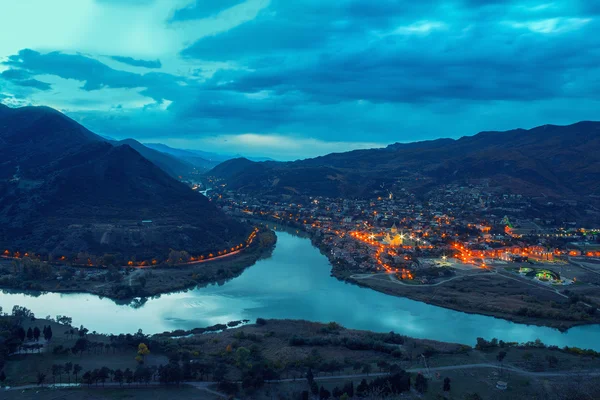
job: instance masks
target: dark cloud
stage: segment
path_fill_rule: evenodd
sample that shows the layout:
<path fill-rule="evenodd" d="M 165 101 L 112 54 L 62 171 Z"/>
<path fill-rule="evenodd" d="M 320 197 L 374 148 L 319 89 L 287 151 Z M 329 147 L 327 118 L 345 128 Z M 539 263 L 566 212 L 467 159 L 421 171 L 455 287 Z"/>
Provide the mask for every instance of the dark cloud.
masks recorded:
<path fill-rule="evenodd" d="M 27 87 L 45 91 L 51 89 L 52 87 L 50 84 L 31 78 L 31 74 L 25 71 L 16 69 L 11 69 L 4 71 L 0 74 L 0 78 L 2 78 L 10 82 L 15 85 L 23 87 Z"/>
<path fill-rule="evenodd" d="M 319 103 L 362 100 L 380 103 L 415 103 L 432 102 L 442 99 L 460 99 L 466 101 L 515 100 L 536 100 L 562 96 L 581 96 L 573 86 L 573 78 L 580 69 L 593 69 L 600 52 L 600 43 L 593 34 L 600 29 L 599 23 L 591 22 L 579 29 L 549 35 L 529 30 L 526 24 L 537 19 L 537 13 L 532 13 L 518 28 L 510 18 L 498 19 L 498 15 L 486 13 L 485 8 L 512 2 L 464 0 L 472 7 L 467 9 L 455 8 L 456 18 L 450 19 L 439 11 L 448 6 L 449 2 L 429 1 L 415 5 L 405 1 L 384 0 L 380 2 L 352 1 L 326 5 L 308 0 L 302 9 L 276 1 L 255 20 L 219 35 L 202 39 L 183 52 L 187 56 L 208 59 L 232 59 L 250 66 L 252 70 L 225 70 L 216 74 L 211 83 L 213 88 L 249 93 L 267 90 L 277 95 L 289 93 L 303 93 L 312 101 Z M 513 18 L 521 17 L 522 10 L 518 9 Z M 432 20 L 419 19 L 422 13 Z M 574 21 L 565 19 L 566 27 Z"/>
<path fill-rule="evenodd" d="M 110 57 L 116 61 L 130 65 L 138 67 L 143 67 L 151 69 L 157 69 L 162 67 L 160 60 L 147 60 L 135 59 L 131 57 L 115 56 Z"/>
<path fill-rule="evenodd" d="M 142 109 L 112 108 L 110 113 L 82 111 L 73 115 L 99 133 L 116 136 L 153 137 L 197 137 L 222 134 L 269 133 L 310 136 L 321 140 L 389 142 L 460 135 L 486 129 L 505 129 L 594 118 L 599 105 L 600 75 L 599 5 L 591 1 L 545 0 L 338 0 L 272 0 L 255 18 L 232 29 L 197 39 L 181 52 L 190 70 L 182 77 L 154 71 L 146 74 L 123 71 L 82 54 L 44 53 L 24 49 L 4 63 L 11 68 L 2 74 L 5 88 L 18 82 L 28 94 L 27 85 L 40 88 L 47 84 L 30 82 L 40 75 L 48 74 L 81 81 L 84 92 L 109 88 L 140 89 L 141 94 L 156 100 Z M 171 22 L 207 18 L 243 2 L 239 0 L 199 1 L 174 13 Z M 227 68 L 219 69 L 208 81 L 192 71 L 206 67 L 200 61 L 228 61 Z M 129 57 L 112 57 L 119 62 L 141 67 L 160 67 L 160 61 L 137 60 Z M 94 109 L 83 92 L 74 97 L 68 106 Z"/>
<path fill-rule="evenodd" d="M 53 52 L 44 54 L 28 49 L 23 49 L 16 55 L 10 56 L 4 64 L 29 74 L 46 74 L 55 75 L 65 79 L 73 79 L 86 82 L 81 88 L 87 91 L 98 90 L 104 88 L 146 88 L 144 93 L 156 100 L 171 99 L 175 94 L 178 84 L 182 79 L 168 74 L 158 73 L 139 74 L 113 69 L 95 59 L 81 55 L 75 55 Z"/>
<path fill-rule="evenodd" d="M 17 81 L 13 81 L 13 83 L 19 86 L 35 88 L 35 89 L 44 90 L 49 90 L 52 88 L 50 84 L 34 79 L 26 79 L 28 80 Z"/>
<path fill-rule="evenodd" d="M 23 80 L 27 79 L 31 77 L 31 74 L 23 70 L 17 69 L 8 69 L 10 70 L 6 70 L 0 74 L 4 79 L 11 80 Z"/>
<path fill-rule="evenodd" d="M 217 1 L 213 0 L 212 1 L 198 0 L 184 8 L 176 10 L 170 20 L 170 22 L 193 20 L 206 18 L 217 14 L 220 12 L 233 7 L 244 2 L 244 0 L 221 0 Z"/>

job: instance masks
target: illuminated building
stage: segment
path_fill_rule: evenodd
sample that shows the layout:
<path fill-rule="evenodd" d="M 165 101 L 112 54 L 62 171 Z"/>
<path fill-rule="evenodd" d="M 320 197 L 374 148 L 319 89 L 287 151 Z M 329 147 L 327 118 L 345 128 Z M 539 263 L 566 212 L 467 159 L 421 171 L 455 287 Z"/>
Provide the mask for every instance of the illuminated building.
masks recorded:
<path fill-rule="evenodd" d="M 401 246 L 403 243 L 404 235 L 398 233 L 398 230 L 394 222 L 394 224 L 393 225 L 384 237 L 383 242 L 385 244 L 392 246 Z"/>

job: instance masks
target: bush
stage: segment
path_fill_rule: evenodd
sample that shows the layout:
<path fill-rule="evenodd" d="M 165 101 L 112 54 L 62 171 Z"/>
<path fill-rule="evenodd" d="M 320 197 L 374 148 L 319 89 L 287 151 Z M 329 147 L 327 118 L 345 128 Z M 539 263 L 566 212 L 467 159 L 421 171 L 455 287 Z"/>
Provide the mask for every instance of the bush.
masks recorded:
<path fill-rule="evenodd" d="M 257 318 L 256 320 L 256 324 L 262 326 L 267 324 L 267 321 L 265 319 L 261 318 Z"/>

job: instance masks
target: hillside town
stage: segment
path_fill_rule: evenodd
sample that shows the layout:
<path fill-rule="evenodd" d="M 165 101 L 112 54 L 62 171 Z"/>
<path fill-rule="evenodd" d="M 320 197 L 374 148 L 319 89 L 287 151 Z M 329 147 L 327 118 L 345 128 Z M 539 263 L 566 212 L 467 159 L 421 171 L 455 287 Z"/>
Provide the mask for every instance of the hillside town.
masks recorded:
<path fill-rule="evenodd" d="M 543 284 L 570 284 L 577 280 L 576 274 L 561 275 L 561 266 L 580 260 L 594 264 L 600 259 L 600 228 L 578 226 L 575 222 L 558 218 L 555 210 L 569 204 L 540 203 L 519 195 L 496 195 L 486 192 L 484 187 L 449 185 L 437 188 L 424 199 L 403 190 L 373 199 L 359 199 L 316 197 L 294 198 L 286 201 L 280 196 L 256 197 L 236 191 L 229 191 L 225 184 L 217 185 L 206 194 L 227 213 L 237 217 L 270 221 L 300 229 L 308 233 L 329 258 L 335 268 L 358 274 L 387 273 L 402 281 L 416 281 L 412 284 L 427 284 L 452 275 L 461 270 L 487 270 L 500 268 L 533 278 Z"/>

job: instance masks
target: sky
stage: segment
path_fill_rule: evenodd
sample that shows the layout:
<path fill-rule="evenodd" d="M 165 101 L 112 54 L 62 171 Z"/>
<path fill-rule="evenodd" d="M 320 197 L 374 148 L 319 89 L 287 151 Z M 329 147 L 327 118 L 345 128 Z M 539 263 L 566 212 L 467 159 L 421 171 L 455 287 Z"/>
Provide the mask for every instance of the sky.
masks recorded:
<path fill-rule="evenodd" d="M 0 0 L 0 102 L 10 106 L 43 105 L 58 109 L 96 133 L 116 139 L 133 138 L 143 142 L 161 142 L 174 147 L 289 160 L 360 148 L 380 147 L 392 143 L 471 135 L 484 130 L 503 130 L 600 119 L 600 0 L 579 0 L 167 0 Z"/>

